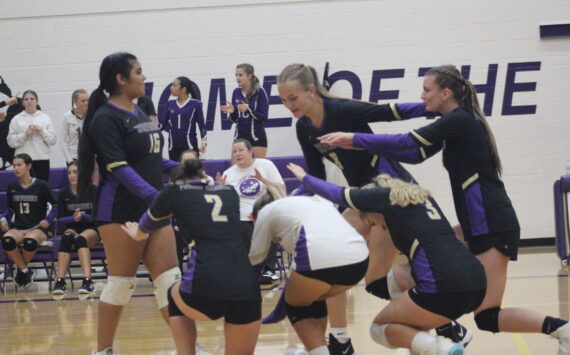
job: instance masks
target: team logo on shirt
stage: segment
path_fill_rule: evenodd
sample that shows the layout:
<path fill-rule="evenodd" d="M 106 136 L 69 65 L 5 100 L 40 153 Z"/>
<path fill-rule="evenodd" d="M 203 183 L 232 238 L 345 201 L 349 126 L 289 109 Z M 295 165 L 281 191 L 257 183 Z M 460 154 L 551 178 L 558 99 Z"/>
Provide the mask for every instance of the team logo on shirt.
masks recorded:
<path fill-rule="evenodd" d="M 244 180 L 239 183 L 239 190 L 241 195 L 248 198 L 255 198 L 261 191 L 262 187 L 261 183 L 257 179 L 250 177 L 246 177 Z"/>

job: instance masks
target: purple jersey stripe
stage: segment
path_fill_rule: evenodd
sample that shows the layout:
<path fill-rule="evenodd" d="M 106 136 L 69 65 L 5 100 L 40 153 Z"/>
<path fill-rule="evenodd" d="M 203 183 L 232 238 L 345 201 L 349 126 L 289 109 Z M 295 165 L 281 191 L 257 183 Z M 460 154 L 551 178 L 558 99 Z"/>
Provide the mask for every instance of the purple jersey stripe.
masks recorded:
<path fill-rule="evenodd" d="M 390 177 L 395 178 L 401 178 L 400 174 L 396 171 L 390 162 L 386 159 L 382 157 L 380 157 L 379 161 L 376 168 L 378 174 L 388 174 Z"/>
<path fill-rule="evenodd" d="M 471 230 L 471 236 L 489 234 L 489 227 L 487 221 L 485 213 L 485 209 L 483 205 L 483 200 L 480 183 L 475 181 L 465 192 L 465 198 L 466 204 Z"/>
<path fill-rule="evenodd" d="M 197 252 L 195 248 L 193 248 L 190 256 L 188 262 L 188 268 L 182 277 L 182 279 L 180 287 L 180 291 L 188 294 L 192 293 L 194 273 L 195 273 L 196 265 Z"/>
<path fill-rule="evenodd" d="M 112 175 L 107 175 L 106 180 L 101 190 L 98 203 L 96 221 L 111 221 L 112 217 L 113 205 L 119 183 Z"/>
<path fill-rule="evenodd" d="M 296 270 L 301 271 L 309 271 L 311 270 L 309 257 L 307 245 L 307 241 L 305 232 L 304 227 L 301 227 L 298 241 L 297 241 L 295 249 L 295 258 Z"/>
<path fill-rule="evenodd" d="M 431 267 L 425 251 L 422 247 L 419 247 L 415 254 L 411 267 L 412 267 L 412 273 L 415 277 L 417 285 L 418 290 L 422 292 L 429 293 L 437 293 L 437 288 Z"/>

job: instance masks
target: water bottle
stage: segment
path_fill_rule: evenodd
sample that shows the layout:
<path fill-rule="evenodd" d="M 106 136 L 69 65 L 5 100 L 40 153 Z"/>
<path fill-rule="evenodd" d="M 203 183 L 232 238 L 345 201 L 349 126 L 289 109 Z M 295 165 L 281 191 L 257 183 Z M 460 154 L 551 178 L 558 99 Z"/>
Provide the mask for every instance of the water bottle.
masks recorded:
<path fill-rule="evenodd" d="M 567 161 L 565 167 L 565 173 L 566 175 L 570 175 L 570 159 L 568 160 Z"/>

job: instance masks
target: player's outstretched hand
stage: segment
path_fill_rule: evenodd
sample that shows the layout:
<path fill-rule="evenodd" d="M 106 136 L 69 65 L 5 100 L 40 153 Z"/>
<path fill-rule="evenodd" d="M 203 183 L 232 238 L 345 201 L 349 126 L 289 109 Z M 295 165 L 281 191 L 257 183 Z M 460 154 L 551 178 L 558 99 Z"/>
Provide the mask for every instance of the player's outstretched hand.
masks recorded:
<path fill-rule="evenodd" d="M 221 111 L 227 114 L 229 114 L 233 113 L 235 109 L 231 102 L 227 102 L 227 104 L 225 105 L 220 106 Z"/>
<path fill-rule="evenodd" d="M 322 136 L 318 138 L 321 143 L 325 143 L 334 146 L 339 146 L 343 148 L 347 148 L 348 149 L 353 148 L 353 141 L 354 133 L 334 132 L 335 133 L 330 133 Z"/>
<path fill-rule="evenodd" d="M 217 172 L 215 176 L 215 184 L 220 185 L 225 185 L 226 183 L 227 176 L 223 177 L 220 173 L 221 172 Z"/>
<path fill-rule="evenodd" d="M 120 227 L 132 238 L 136 241 L 140 241 L 144 240 L 148 238 L 149 234 L 142 232 L 138 227 L 138 223 L 136 222 L 126 222 L 125 224 Z"/>
<path fill-rule="evenodd" d="M 298 180 L 302 181 L 306 174 L 305 170 L 300 166 L 296 164 L 292 163 L 288 163 L 287 167 L 295 176 Z"/>

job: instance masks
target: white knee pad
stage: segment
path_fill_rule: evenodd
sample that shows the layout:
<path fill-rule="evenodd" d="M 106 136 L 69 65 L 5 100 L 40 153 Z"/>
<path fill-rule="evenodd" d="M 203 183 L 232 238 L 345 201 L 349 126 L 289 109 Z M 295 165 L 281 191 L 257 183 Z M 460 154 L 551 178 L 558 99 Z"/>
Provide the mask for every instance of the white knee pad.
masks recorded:
<path fill-rule="evenodd" d="M 181 272 L 178 266 L 170 269 L 166 271 L 161 274 L 153 281 L 155 288 L 154 295 L 155 295 L 158 307 L 160 309 L 167 306 L 168 302 L 167 293 L 169 288 L 175 283 L 181 279 Z"/>
<path fill-rule="evenodd" d="M 109 276 L 107 283 L 104 288 L 99 299 L 107 304 L 122 306 L 127 305 L 135 289 L 136 283 L 136 277 Z"/>
<path fill-rule="evenodd" d="M 394 298 L 402 294 L 402 290 L 399 287 L 395 279 L 393 269 L 390 269 L 390 270 L 387 275 L 387 281 L 388 291 L 390 295 L 391 298 Z"/>
<path fill-rule="evenodd" d="M 391 345 L 390 344 L 387 339 L 385 333 L 385 331 L 386 327 L 390 324 L 383 324 L 381 325 L 373 322 L 370 328 L 370 334 L 373 341 L 389 349 L 397 349 Z"/>

